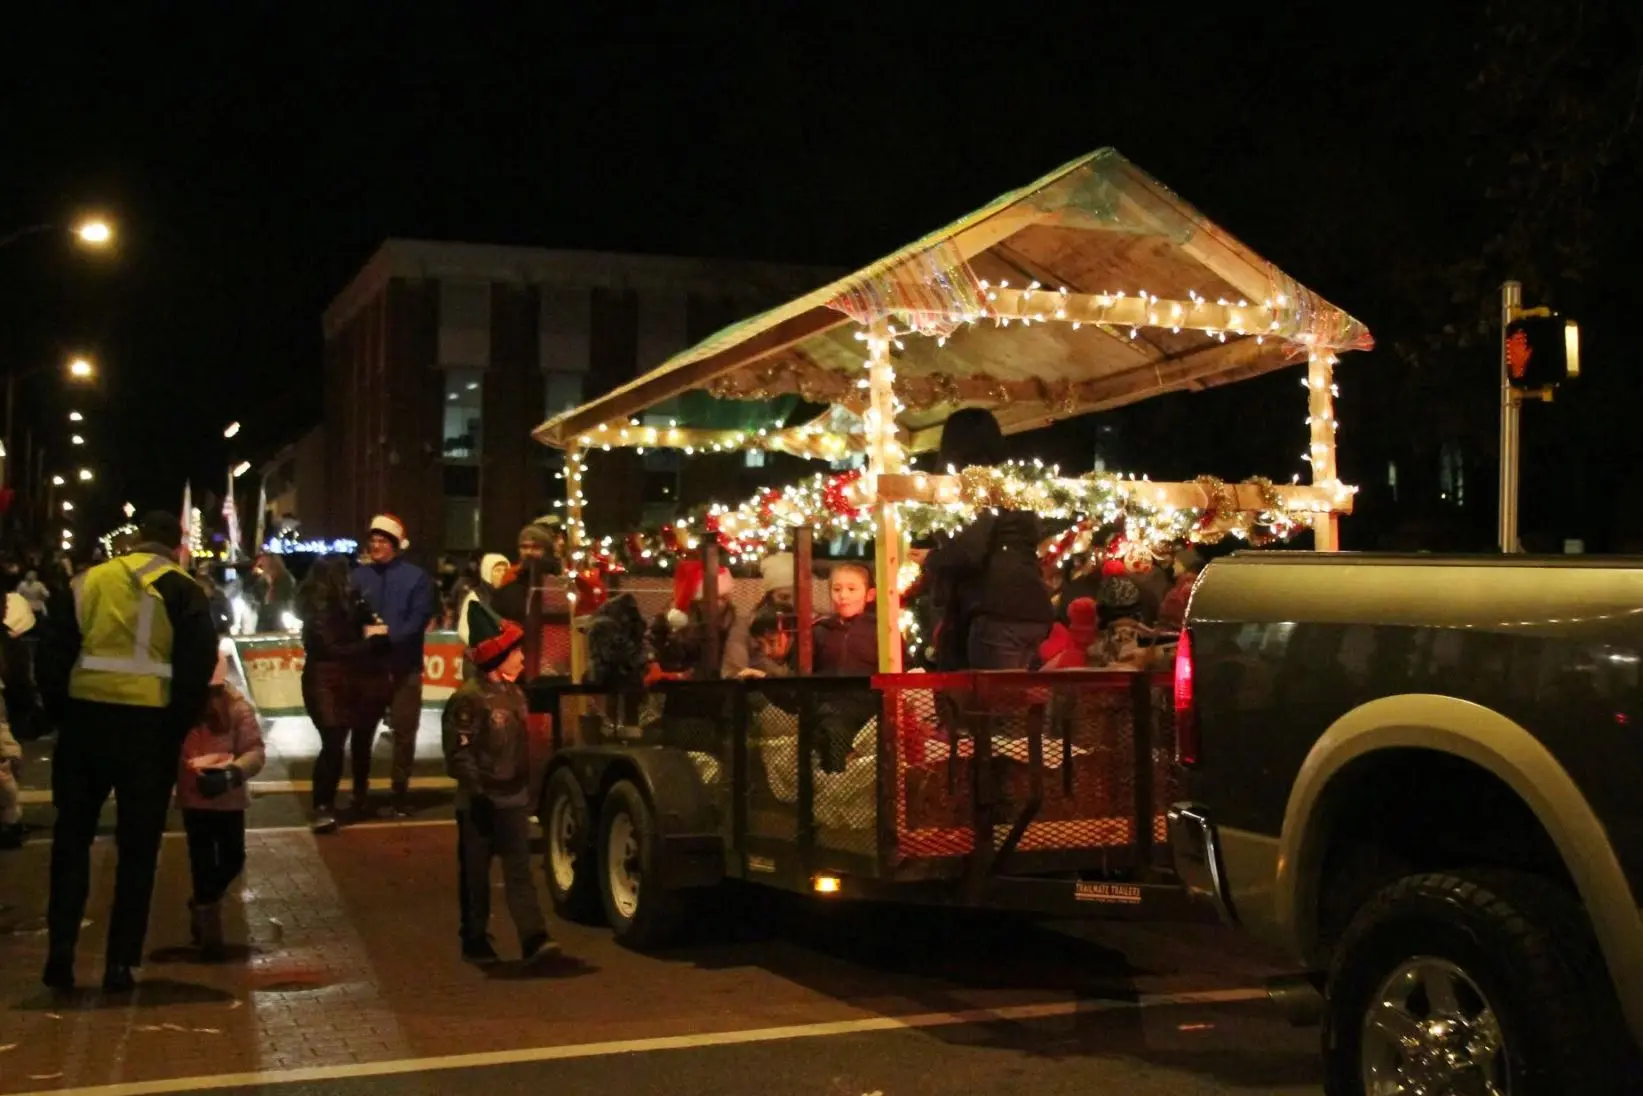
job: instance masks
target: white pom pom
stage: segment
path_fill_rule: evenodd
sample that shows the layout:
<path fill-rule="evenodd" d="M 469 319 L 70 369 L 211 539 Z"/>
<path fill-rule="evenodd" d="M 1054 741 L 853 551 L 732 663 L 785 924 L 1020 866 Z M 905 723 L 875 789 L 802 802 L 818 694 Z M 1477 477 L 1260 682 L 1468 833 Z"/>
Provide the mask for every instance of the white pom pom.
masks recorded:
<path fill-rule="evenodd" d="M 682 629 L 689 623 L 689 616 L 684 612 L 675 608 L 668 611 L 667 616 L 667 620 L 669 627 L 675 630 Z"/>

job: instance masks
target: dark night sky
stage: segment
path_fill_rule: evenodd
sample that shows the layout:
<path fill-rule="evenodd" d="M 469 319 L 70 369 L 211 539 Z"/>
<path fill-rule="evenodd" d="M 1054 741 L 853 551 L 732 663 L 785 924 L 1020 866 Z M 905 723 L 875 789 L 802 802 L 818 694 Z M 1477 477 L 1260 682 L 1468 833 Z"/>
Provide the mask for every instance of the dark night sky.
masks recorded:
<path fill-rule="evenodd" d="M 113 261 L 36 240 L 0 254 L 0 352 L 9 368 L 83 346 L 95 351 L 107 379 L 89 409 L 95 464 L 106 473 L 84 534 L 114 525 L 121 501 L 173 507 L 184 477 L 216 483 L 228 456 L 219 431 L 230 418 L 245 421 L 244 455 L 262 456 L 318 416 L 319 313 L 386 235 L 859 265 L 1085 150 L 1111 144 L 1284 268 L 1377 328 L 1377 315 L 1347 274 L 1406 233 L 1457 215 L 1442 202 L 1413 204 L 1396 232 L 1354 227 L 1354 195 L 1395 178 L 1404 189 L 1456 187 L 1457 167 L 1439 154 L 1454 68 L 1404 62 L 1408 22 L 1332 24 L 1263 7 L 1272 17 L 1113 5 L 1085 18 L 1023 4 L 956 31 L 952 4 L 886 22 L 834 4 L 780 19 L 713 4 L 714 18 L 650 17 L 640 5 L 600 24 L 581 16 L 506 19 L 489 5 L 446 5 L 444 16 L 408 16 L 410 5 L 346 4 L 347 13 L 299 5 L 238 5 L 236 17 L 206 16 L 209 7 L 54 16 L 0 45 L 0 230 L 97 206 L 119 219 L 123 239 Z M 1298 241 L 1283 225 L 1300 205 L 1315 223 L 1341 222 L 1342 238 Z M 32 386 L 20 423 L 34 410 L 59 433 L 53 381 Z M 1459 19 L 1421 31 L 1461 59 L 1471 43 Z M 1299 400 L 1280 419 L 1296 429 L 1273 452 L 1300 448 Z"/>

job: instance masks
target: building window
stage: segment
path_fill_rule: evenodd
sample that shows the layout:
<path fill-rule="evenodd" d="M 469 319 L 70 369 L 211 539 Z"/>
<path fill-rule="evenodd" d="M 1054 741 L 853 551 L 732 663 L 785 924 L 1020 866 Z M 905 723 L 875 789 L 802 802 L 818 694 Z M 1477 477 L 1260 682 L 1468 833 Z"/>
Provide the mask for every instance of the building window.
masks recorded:
<path fill-rule="evenodd" d="M 439 288 L 439 324 L 437 353 L 442 366 L 481 366 L 490 364 L 491 320 L 491 286 L 482 282 L 441 281 Z"/>
<path fill-rule="evenodd" d="M 764 449 L 750 449 L 744 452 L 745 468 L 765 468 L 767 453 Z"/>
<path fill-rule="evenodd" d="M 583 400 L 585 373 L 578 371 L 554 370 L 545 370 L 546 418 L 551 419 L 582 404 Z"/>
<path fill-rule="evenodd" d="M 444 503 L 445 517 L 445 548 L 454 551 L 471 551 L 480 548 L 480 508 L 478 499 L 468 498 L 447 498 Z"/>
<path fill-rule="evenodd" d="M 483 371 L 478 369 L 454 368 L 445 371 L 445 387 L 443 424 L 443 457 L 448 460 L 477 460 L 481 452 L 481 422 Z"/>

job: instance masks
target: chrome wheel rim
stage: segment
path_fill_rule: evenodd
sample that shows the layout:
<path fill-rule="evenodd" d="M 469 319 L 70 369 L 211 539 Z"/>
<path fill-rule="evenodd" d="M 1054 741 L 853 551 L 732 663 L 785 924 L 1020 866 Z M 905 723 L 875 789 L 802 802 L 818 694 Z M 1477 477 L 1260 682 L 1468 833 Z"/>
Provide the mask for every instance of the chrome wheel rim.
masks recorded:
<path fill-rule="evenodd" d="M 1373 995 L 1363 1018 L 1361 1041 L 1361 1077 L 1365 1096 L 1511 1096 L 1508 1053 L 1496 1010 L 1471 976 L 1450 960 L 1421 955 L 1407 960 L 1392 971 Z"/>
<path fill-rule="evenodd" d="M 575 849 L 576 819 L 570 801 L 565 798 L 558 798 L 551 808 L 547 831 L 549 868 L 556 886 L 563 892 L 569 891 L 575 883 L 576 861 Z"/>
<path fill-rule="evenodd" d="M 625 919 L 631 919 L 636 912 L 639 900 L 638 845 L 631 817 L 624 812 L 612 818 L 607 844 L 606 859 L 609 892 L 618 913 Z"/>

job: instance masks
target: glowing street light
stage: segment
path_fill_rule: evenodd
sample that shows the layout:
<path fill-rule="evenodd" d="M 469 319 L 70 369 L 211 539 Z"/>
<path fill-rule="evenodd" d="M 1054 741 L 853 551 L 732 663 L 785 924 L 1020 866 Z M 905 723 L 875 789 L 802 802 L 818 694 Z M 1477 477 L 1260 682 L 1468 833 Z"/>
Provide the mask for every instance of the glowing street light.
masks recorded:
<path fill-rule="evenodd" d="M 52 480 L 52 484 L 55 486 L 64 486 L 66 481 L 62 475 L 53 475 Z"/>
<path fill-rule="evenodd" d="M 233 479 L 238 479 L 251 469 L 251 463 L 248 461 L 242 461 L 233 468 L 232 475 Z"/>
<path fill-rule="evenodd" d="M 65 513 L 74 511 L 74 504 L 68 500 L 64 500 L 61 505 L 62 509 Z"/>
<path fill-rule="evenodd" d="M 88 468 L 81 468 L 78 473 L 78 477 L 81 482 L 89 482 L 94 478 L 94 474 L 92 470 Z"/>
<path fill-rule="evenodd" d="M 239 433 L 241 425 L 238 421 L 230 423 L 225 429 L 223 434 L 224 438 L 231 439 Z"/>
<path fill-rule="evenodd" d="M 135 506 L 129 501 L 121 508 L 128 520 L 134 517 L 136 510 Z"/>
<path fill-rule="evenodd" d="M 68 418 L 70 422 L 78 423 L 84 421 L 84 417 L 79 411 L 69 411 Z"/>
<path fill-rule="evenodd" d="M 82 379 L 91 377 L 95 371 L 93 364 L 83 357 L 72 360 L 68 366 L 71 376 Z"/>
<path fill-rule="evenodd" d="M 71 444 L 78 446 L 86 445 L 85 440 L 80 434 L 75 434 L 71 436 Z"/>
<path fill-rule="evenodd" d="M 100 218 L 90 218 L 75 226 L 74 235 L 83 243 L 93 247 L 105 247 L 113 241 L 113 230 L 107 221 Z"/>

